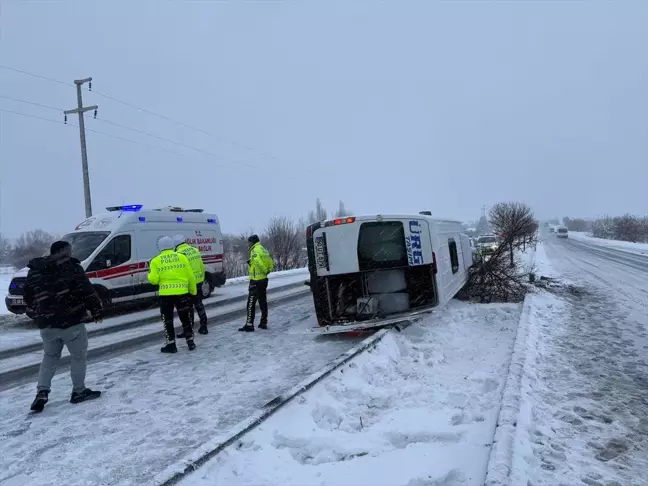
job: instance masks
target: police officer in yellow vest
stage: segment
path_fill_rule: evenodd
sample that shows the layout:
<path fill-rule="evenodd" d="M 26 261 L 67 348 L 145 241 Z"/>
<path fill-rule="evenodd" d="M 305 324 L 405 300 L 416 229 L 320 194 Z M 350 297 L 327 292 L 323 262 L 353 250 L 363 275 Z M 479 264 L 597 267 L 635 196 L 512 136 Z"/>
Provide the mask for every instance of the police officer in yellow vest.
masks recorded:
<path fill-rule="evenodd" d="M 261 317 L 259 329 L 268 329 L 267 325 L 268 319 L 267 290 L 268 284 L 268 274 L 274 270 L 274 263 L 269 253 L 260 243 L 258 235 L 253 235 L 248 238 L 248 244 L 250 251 L 250 257 L 248 261 L 249 291 L 247 306 L 247 317 L 246 324 L 238 331 L 249 332 L 255 331 L 254 325 L 256 302 L 258 300 L 261 311 Z"/>
<path fill-rule="evenodd" d="M 183 254 L 187 257 L 192 268 L 196 282 L 197 290 L 196 295 L 190 297 L 191 301 L 190 312 L 192 327 L 194 327 L 194 306 L 200 321 L 200 326 L 198 330 L 199 334 L 208 334 L 207 321 L 207 317 L 204 306 L 202 288 L 205 278 L 205 268 L 200 251 L 195 247 L 186 243 L 186 239 L 183 235 L 177 234 L 173 238 L 176 252 Z M 177 338 L 184 338 L 184 333 L 177 334 Z"/>
<path fill-rule="evenodd" d="M 195 350 L 190 313 L 190 296 L 196 295 L 197 291 L 194 273 L 186 256 L 174 251 L 174 243 L 172 237 L 164 236 L 158 242 L 160 254 L 151 260 L 148 276 L 148 281 L 153 285 L 160 286 L 158 291 L 160 307 L 165 330 L 166 344 L 160 351 L 164 353 L 176 353 L 177 349 L 175 341 L 174 318 L 174 307 L 177 311 L 182 325 L 189 350 Z"/>

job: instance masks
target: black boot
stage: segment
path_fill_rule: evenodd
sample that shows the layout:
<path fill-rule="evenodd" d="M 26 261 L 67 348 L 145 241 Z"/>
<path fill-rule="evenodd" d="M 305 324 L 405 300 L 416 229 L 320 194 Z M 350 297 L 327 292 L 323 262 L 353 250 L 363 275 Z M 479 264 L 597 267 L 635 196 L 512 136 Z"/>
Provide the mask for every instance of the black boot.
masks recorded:
<path fill-rule="evenodd" d="M 74 404 L 80 403 L 88 400 L 92 400 L 100 397 L 102 391 L 94 391 L 86 387 L 82 392 L 73 392 L 71 396 L 70 402 Z"/>
<path fill-rule="evenodd" d="M 185 334 L 184 331 L 181 331 L 176 334 L 176 337 L 181 339 L 185 338 Z M 192 329 L 194 328 L 194 324 L 192 322 Z"/>
<path fill-rule="evenodd" d="M 42 412 L 46 403 L 48 402 L 48 397 L 49 391 L 39 391 L 36 396 L 36 397 L 31 406 L 30 409 L 35 412 Z"/>
<path fill-rule="evenodd" d="M 193 340 L 194 339 L 191 339 L 187 340 L 188 349 L 191 351 L 195 350 L 196 346 Z"/>
<path fill-rule="evenodd" d="M 177 353 L 177 347 L 175 342 L 172 342 L 165 345 L 165 346 L 161 348 L 161 352 L 164 353 Z"/>
<path fill-rule="evenodd" d="M 207 335 L 208 333 L 208 329 L 206 324 L 204 324 L 200 326 L 198 332 L 199 333 L 203 335 Z"/>
<path fill-rule="evenodd" d="M 258 327 L 260 329 L 267 330 L 268 328 L 267 323 L 260 323 Z"/>
<path fill-rule="evenodd" d="M 253 324 L 245 324 L 244 326 L 238 329 L 238 331 L 245 332 L 254 332 L 255 329 Z"/>

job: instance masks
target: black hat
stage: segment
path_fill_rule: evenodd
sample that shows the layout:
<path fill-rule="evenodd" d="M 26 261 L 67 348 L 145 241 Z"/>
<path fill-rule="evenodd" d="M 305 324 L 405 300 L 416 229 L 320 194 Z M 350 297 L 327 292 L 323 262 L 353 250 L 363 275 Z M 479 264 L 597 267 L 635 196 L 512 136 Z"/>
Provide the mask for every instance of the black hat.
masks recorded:
<path fill-rule="evenodd" d="M 248 242 L 251 243 L 259 243 L 260 241 L 258 235 L 254 234 L 248 238 Z"/>

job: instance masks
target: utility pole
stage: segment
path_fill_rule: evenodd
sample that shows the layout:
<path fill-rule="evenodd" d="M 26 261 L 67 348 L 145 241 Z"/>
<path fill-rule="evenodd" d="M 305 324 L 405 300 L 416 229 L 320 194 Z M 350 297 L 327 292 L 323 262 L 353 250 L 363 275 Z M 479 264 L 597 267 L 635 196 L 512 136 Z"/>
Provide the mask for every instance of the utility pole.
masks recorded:
<path fill-rule="evenodd" d="M 81 147 L 82 165 L 84 192 L 86 219 L 92 215 L 92 211 L 87 154 L 85 132 L 84 117 L 84 113 L 88 111 L 94 111 L 96 118 L 97 105 L 83 107 L 81 86 L 88 81 L 91 90 L 91 85 L 92 77 L 74 81 L 77 92 L 77 108 L 75 109 L 64 111 L 65 121 L 67 121 L 67 114 L 78 114 L 79 118 L 80 139 Z"/>

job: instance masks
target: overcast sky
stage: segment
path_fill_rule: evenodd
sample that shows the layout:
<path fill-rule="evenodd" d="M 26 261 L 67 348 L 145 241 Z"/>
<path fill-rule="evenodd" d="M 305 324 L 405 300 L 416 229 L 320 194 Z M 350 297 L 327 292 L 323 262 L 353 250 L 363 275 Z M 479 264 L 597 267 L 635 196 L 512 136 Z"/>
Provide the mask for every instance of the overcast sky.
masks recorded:
<path fill-rule="evenodd" d="M 84 104 L 99 104 L 99 121 L 86 116 L 86 127 L 184 155 L 174 154 L 88 131 L 88 150 L 94 210 L 122 203 L 200 207 L 220 215 L 224 232 L 261 231 L 271 215 L 305 216 L 318 196 L 333 210 L 340 198 L 356 213 L 432 211 L 435 215 L 474 220 L 482 207 L 503 200 L 521 200 L 532 206 L 538 217 L 615 215 L 627 212 L 648 214 L 648 1 L 308 1 L 251 1 L 149 2 L 0 1 L 0 61 L 2 65 L 67 82 L 91 76 L 96 91 L 204 131 L 192 130 L 93 93 L 84 92 Z M 64 234 L 85 218 L 78 128 L 0 111 L 0 231 L 11 237 L 36 227 Z M 76 108 L 75 88 L 0 68 L 0 95 L 63 109 Z M 62 113 L 0 97 L 0 108 L 63 122 Z M 180 146 L 106 123 L 113 122 L 184 144 Z"/>

